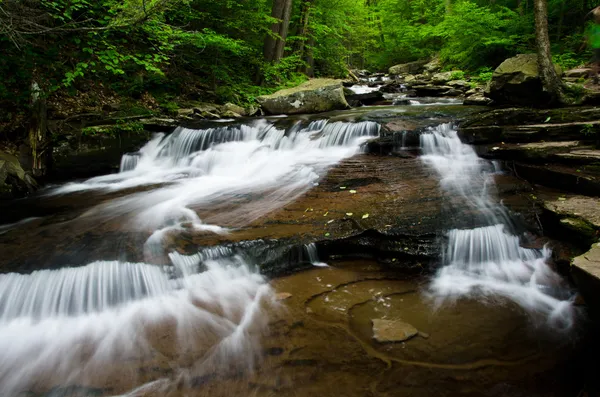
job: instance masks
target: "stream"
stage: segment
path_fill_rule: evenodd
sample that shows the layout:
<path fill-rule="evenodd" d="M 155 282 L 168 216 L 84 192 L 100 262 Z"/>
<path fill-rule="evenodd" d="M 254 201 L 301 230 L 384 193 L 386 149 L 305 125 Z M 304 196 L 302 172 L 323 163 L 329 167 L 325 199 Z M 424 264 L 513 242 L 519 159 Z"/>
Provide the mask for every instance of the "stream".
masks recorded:
<path fill-rule="evenodd" d="M 0 224 L 0 396 L 337 396 L 576 396 L 584 386 L 581 369 L 585 347 L 584 317 L 575 304 L 574 289 L 552 268 L 550 247 L 528 245 L 527 218 L 518 216 L 519 205 L 507 206 L 496 182 L 508 177 L 500 165 L 483 160 L 458 138 L 453 120 L 473 110 L 449 101 L 423 99 L 407 106 L 375 106 L 311 116 L 279 117 L 181 127 L 170 133 L 157 134 L 137 152 L 123 155 L 118 173 L 48 187 L 34 197 L 3 204 Z M 405 122 L 415 126 L 416 136 L 393 132 L 396 156 L 374 153 L 373 143 L 392 134 L 382 126 Z M 374 338 L 376 324 L 385 324 L 392 337 L 384 341 Z M 408 338 L 397 338 L 399 326 L 415 330 Z"/>

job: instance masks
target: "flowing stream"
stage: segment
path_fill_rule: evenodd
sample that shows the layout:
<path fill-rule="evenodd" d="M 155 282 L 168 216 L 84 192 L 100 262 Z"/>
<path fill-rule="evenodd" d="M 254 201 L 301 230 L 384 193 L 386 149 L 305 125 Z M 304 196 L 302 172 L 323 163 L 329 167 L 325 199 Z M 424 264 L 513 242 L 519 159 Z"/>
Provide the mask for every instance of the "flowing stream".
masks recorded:
<path fill-rule="evenodd" d="M 468 295 L 503 296 L 513 300 L 530 311 L 546 314 L 550 321 L 569 328 L 572 322 L 572 307 L 570 301 L 553 296 L 551 291 L 564 289 L 562 279 L 546 264 L 550 257 L 550 251 L 546 248 L 540 250 L 521 248 L 519 237 L 510 232 L 510 218 L 505 207 L 495 202 L 489 190 L 493 185 L 493 175 L 495 168 L 492 164 L 479 158 L 471 147 L 461 142 L 455 129 L 449 124 L 443 124 L 420 136 L 423 154 L 422 160 L 439 172 L 442 187 L 446 190 L 457 194 L 463 198 L 460 205 L 470 207 L 482 226 L 474 229 L 455 229 L 448 232 L 442 266 L 432 284 L 432 291 L 439 299 Z"/>
<path fill-rule="evenodd" d="M 162 265 L 113 261 L 98 261 L 86 265 L 65 263 L 59 270 L 41 270 L 28 274 L 9 273 L 0 276 L 0 395 L 11 396 L 29 390 L 60 385 L 93 383 L 95 377 L 118 371 L 120 367 L 110 368 L 111 364 L 135 357 L 152 362 L 159 330 L 166 330 L 167 342 L 174 344 L 176 356 L 194 356 L 194 376 L 205 376 L 221 370 L 252 369 L 259 347 L 258 339 L 267 321 L 265 307 L 274 305 L 273 293 L 263 277 L 242 258 L 221 247 L 188 257 L 163 250 L 163 239 L 170 232 L 191 228 L 209 233 L 224 234 L 228 230 L 220 225 L 204 224 L 192 207 L 211 202 L 224 202 L 248 195 L 262 195 L 261 207 L 241 206 L 233 216 L 237 227 L 294 199 L 317 183 L 328 167 L 358 152 L 363 141 L 378 136 L 379 125 L 373 122 L 347 123 L 326 121 L 298 122 L 288 129 L 281 129 L 263 120 L 254 123 L 197 130 L 180 128 L 168 136 L 159 133 L 138 152 L 123 156 L 120 173 L 68 184 L 47 192 L 48 197 L 88 191 L 110 192 L 119 191 L 134 192 L 93 207 L 80 217 L 99 224 L 108 218 L 120 217 L 129 227 L 152 231 L 144 246 L 145 258 L 168 254 L 170 263 Z M 308 247 L 308 256 L 318 264 L 315 250 Z M 135 191 L 150 186 L 151 190 Z"/>
<path fill-rule="evenodd" d="M 574 322 L 571 302 L 559 293 L 567 290 L 559 276 L 548 267 L 549 249 L 524 249 L 507 210 L 493 198 L 495 165 L 480 159 L 470 146 L 462 144 L 451 124 L 442 124 L 421 134 L 422 162 L 412 159 L 421 170 L 435 169 L 442 188 L 452 200 L 450 212 L 459 204 L 476 228 L 448 230 L 443 243 L 442 265 L 428 287 L 429 295 L 422 296 L 419 282 L 391 277 L 374 263 L 341 265 L 321 262 L 319 243 L 303 243 L 296 248 L 301 260 L 312 265 L 308 271 L 268 281 L 251 258 L 227 242 L 230 235 L 266 215 L 312 193 L 333 167 L 362 152 L 366 142 L 380 135 L 380 124 L 372 121 L 352 122 L 301 118 L 297 120 L 257 120 L 243 124 L 217 124 L 205 129 L 178 128 L 170 134 L 157 134 L 137 152 L 123 155 L 119 172 L 49 188 L 38 199 L 91 201 L 66 216 L 48 220 L 43 215 L 0 226 L 0 243 L 10 242 L 24 230 L 34 230 L 34 238 L 50 239 L 57 249 L 67 240 L 100 228 L 104 242 L 82 239 L 73 258 L 95 256 L 93 260 L 57 260 L 52 256 L 38 267 L 0 275 L 0 396 L 174 395 L 269 395 L 292 384 L 289 395 L 296 395 L 295 387 L 306 387 L 306 395 L 365 394 L 367 389 L 402 379 L 427 379 L 432 369 L 449 371 L 443 379 L 460 378 L 455 371 L 504 368 L 534 360 L 541 354 L 527 330 L 527 313 L 541 313 L 552 324 L 566 329 Z M 411 351 L 402 344 L 372 345 L 372 319 L 400 317 L 420 326 Z M 360 188 L 343 185 L 330 188 L 351 198 L 376 176 L 350 180 Z M 446 301 L 468 299 L 459 309 L 432 310 L 431 295 L 441 308 Z M 514 302 L 487 310 L 478 299 L 499 297 Z M 173 248 L 176 237 L 191 243 L 196 253 L 184 255 Z M 469 351 L 471 340 L 459 340 L 466 327 L 468 336 L 482 345 L 495 344 L 495 348 Z M 447 380 L 430 390 L 429 380 L 418 386 L 429 392 L 445 390 L 453 384 Z M 132 240 L 137 244 L 139 260 L 123 259 Z M 369 217 L 369 213 L 339 215 L 356 224 Z M 319 368 L 311 357 L 312 350 L 331 361 Z M 268 374 L 250 381 L 243 380 L 254 375 L 263 362 Z M 316 223 L 321 228 L 334 222 L 325 212 Z M 398 367 L 414 368 L 400 377 L 387 374 Z M 193 245 L 195 235 L 215 242 L 206 246 Z M 279 329 L 287 317 L 291 317 L 289 329 Z M 292 219 L 284 227 L 295 228 L 299 219 Z M 180 390 L 184 385 L 197 391 L 191 394 Z M 310 389 L 313 380 L 322 386 L 314 391 Z M 509 338 L 511 349 L 498 344 Z M 281 301 L 293 303 L 285 310 Z M 431 184 L 437 191 L 437 177 Z M 329 374 L 338 378 L 318 378 Z M 142 240 L 128 239 L 133 234 Z"/>

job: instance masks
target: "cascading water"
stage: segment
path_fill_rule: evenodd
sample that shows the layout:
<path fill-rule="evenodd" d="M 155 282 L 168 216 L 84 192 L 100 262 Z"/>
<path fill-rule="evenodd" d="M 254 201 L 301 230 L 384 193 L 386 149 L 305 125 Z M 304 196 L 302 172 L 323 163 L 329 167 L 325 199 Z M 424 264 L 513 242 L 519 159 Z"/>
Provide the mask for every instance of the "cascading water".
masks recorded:
<path fill-rule="evenodd" d="M 137 153 L 123 156 L 120 173 L 65 185 L 47 193 L 53 195 L 89 190 L 124 191 L 122 195 L 90 209 L 70 223 L 98 224 L 116 218 L 129 230 L 138 230 L 150 234 L 144 245 L 145 264 L 114 261 L 97 261 L 81 267 L 67 267 L 24 274 L 0 274 L 0 395 L 12 396 L 67 385 L 94 385 L 97 380 L 120 375 L 124 383 L 112 385 L 124 391 L 140 383 L 155 381 L 157 377 L 144 377 L 121 364 L 136 358 L 152 369 L 161 365 L 172 371 L 172 377 L 201 377 L 216 373 L 251 369 L 259 351 L 258 339 L 267 322 L 267 307 L 275 305 L 272 291 L 261 274 L 226 247 L 206 248 L 195 255 L 185 256 L 164 248 L 163 242 L 173 233 L 194 230 L 209 233 L 222 234 L 294 199 L 314 185 L 327 168 L 359 151 L 364 141 L 378 135 L 379 125 L 371 122 L 349 123 L 320 121 L 297 123 L 285 131 L 263 120 L 251 125 L 226 126 L 199 130 L 180 128 L 170 135 L 158 134 Z M 209 204 L 227 206 L 220 225 L 203 222 L 194 209 Z M 153 266 L 151 259 L 159 255 L 169 263 Z M 260 196 L 259 205 L 245 199 L 250 195 Z M 193 365 L 179 368 L 178 357 Z M 166 345 L 171 352 L 165 356 L 162 352 Z M 54 268 L 72 264 L 52 264 Z"/>
<path fill-rule="evenodd" d="M 308 244 L 307 243 L 304 247 L 306 251 L 309 261 L 313 266 L 320 267 L 327 267 L 329 266 L 325 263 L 320 261 L 317 249 L 316 244 L 312 243 Z"/>
<path fill-rule="evenodd" d="M 489 191 L 494 184 L 492 176 L 497 167 L 476 156 L 474 149 L 461 142 L 455 129 L 449 124 L 443 124 L 421 135 L 422 160 L 440 174 L 442 189 L 462 198 L 462 205 L 468 206 L 480 227 L 462 230 L 456 229 L 448 231 L 446 247 L 442 259 L 443 265 L 432 282 L 431 289 L 434 295 L 441 299 L 466 295 L 502 296 L 511 299 L 526 309 L 547 315 L 551 321 L 568 326 L 571 322 L 571 305 L 569 301 L 559 299 L 548 293 L 561 283 L 561 278 L 546 265 L 551 253 L 547 248 L 540 250 L 522 248 L 519 244 L 519 238 L 509 232 L 510 219 L 504 207 L 494 202 Z"/>

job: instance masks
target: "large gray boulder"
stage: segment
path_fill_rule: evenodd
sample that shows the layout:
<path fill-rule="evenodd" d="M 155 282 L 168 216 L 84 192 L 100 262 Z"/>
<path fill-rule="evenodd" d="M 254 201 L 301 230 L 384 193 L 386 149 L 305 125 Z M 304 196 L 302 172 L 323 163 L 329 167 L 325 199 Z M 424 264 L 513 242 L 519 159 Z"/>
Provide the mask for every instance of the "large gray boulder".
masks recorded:
<path fill-rule="evenodd" d="M 28 174 L 24 171 L 16 157 L 7 153 L 0 151 L 0 198 L 14 198 L 23 196 L 34 191 L 37 187 L 35 180 Z"/>
<path fill-rule="evenodd" d="M 416 61 L 408 63 L 402 64 L 397 65 L 390 67 L 389 72 L 390 75 L 394 75 L 417 74 L 424 72 L 424 65 L 429 61 L 425 60 L 419 60 L 421 61 Z"/>
<path fill-rule="evenodd" d="M 498 66 L 494 72 L 490 83 L 486 90 L 486 96 L 493 100 L 498 104 L 515 104 L 531 106 L 537 106 L 546 104 L 550 99 L 549 95 L 543 90 L 543 86 L 539 74 L 536 54 L 520 54 L 516 56 L 508 59 Z M 558 65 L 555 66 L 557 72 L 560 76 L 563 72 Z"/>
<path fill-rule="evenodd" d="M 312 79 L 295 88 L 281 90 L 269 95 L 258 97 L 257 99 L 267 114 L 290 114 L 317 113 L 350 108 L 344 96 L 344 88 L 341 80 L 327 79 Z"/>

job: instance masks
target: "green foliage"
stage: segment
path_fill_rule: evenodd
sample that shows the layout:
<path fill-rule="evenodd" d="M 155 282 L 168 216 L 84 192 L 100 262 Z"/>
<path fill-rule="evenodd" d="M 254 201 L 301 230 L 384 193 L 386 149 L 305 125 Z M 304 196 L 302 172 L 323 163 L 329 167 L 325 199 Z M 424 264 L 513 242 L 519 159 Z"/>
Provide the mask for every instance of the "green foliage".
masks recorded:
<path fill-rule="evenodd" d="M 478 70 L 475 75 L 471 76 L 471 81 L 482 84 L 486 83 L 492 79 L 493 74 L 493 70 L 489 67 L 483 67 Z"/>
<path fill-rule="evenodd" d="M 569 51 L 567 52 L 559 53 L 553 55 L 553 63 L 560 65 L 563 70 L 566 70 L 574 68 L 583 64 L 586 60 L 581 54 L 577 54 L 573 52 Z"/>
<path fill-rule="evenodd" d="M 464 80 L 465 78 L 465 73 L 462 71 L 453 71 L 451 74 L 450 79 L 453 80 Z"/>
<path fill-rule="evenodd" d="M 270 16 L 273 0 L 45 0 L 0 0 L 3 11 L 0 15 L 0 104 L 4 111 L 0 117 L 18 120 L 28 107 L 32 81 L 38 82 L 46 96 L 68 96 L 87 89 L 91 82 L 133 100 L 139 100 L 147 92 L 159 100 L 160 108 L 174 114 L 180 101 L 188 99 L 252 104 L 257 96 L 304 82 L 307 70 L 317 76 L 345 77 L 349 68 L 384 70 L 395 64 L 439 55 L 445 70 L 456 68 L 466 71 L 474 83 L 483 84 L 491 79 L 493 69 L 506 58 L 535 48 L 532 2 L 509 0 L 410 0 L 312 0 L 308 2 L 294 0 L 290 28 L 283 59 L 272 64 L 263 61 L 263 45 L 276 20 Z M 584 0 L 571 0 L 567 6 L 562 0 L 549 0 L 549 24 L 555 62 L 566 69 L 588 62 L 590 51 L 581 51 L 584 32 L 583 25 L 589 6 Z M 38 25 L 14 25 L 25 18 L 34 18 Z M 305 21 L 302 12 L 307 3 L 311 9 Z M 21 4 L 27 4 L 26 14 L 18 14 L 22 9 Z M 451 79 L 464 79 L 464 75 L 455 73 Z"/>

